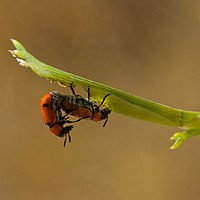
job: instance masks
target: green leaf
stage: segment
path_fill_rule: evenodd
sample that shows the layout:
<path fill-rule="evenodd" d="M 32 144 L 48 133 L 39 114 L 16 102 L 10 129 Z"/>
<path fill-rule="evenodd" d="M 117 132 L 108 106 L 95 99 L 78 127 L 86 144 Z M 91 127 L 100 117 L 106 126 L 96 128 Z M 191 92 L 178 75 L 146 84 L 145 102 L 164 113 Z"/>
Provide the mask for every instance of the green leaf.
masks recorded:
<path fill-rule="evenodd" d="M 11 39 L 12 42 L 16 48 L 16 50 L 11 50 L 10 53 L 16 58 L 20 65 L 27 67 L 31 69 L 38 75 L 47 79 L 52 82 L 57 81 L 60 85 L 69 87 L 72 81 L 74 85 L 83 87 L 86 91 L 89 85 L 91 89 L 91 96 L 97 101 L 101 101 L 103 97 L 107 94 L 112 94 L 106 99 L 105 104 L 114 112 L 138 119 L 161 124 L 169 126 L 177 126 L 189 130 L 195 128 L 200 127 L 200 112 L 195 112 L 182 110 L 174 108 L 161 104 L 138 97 L 127 93 L 123 91 L 110 87 L 101 83 L 96 82 L 74 74 L 60 70 L 56 68 L 46 64 L 40 61 L 34 57 L 24 48 L 22 44 L 15 40 Z M 183 139 L 182 135 L 176 136 L 171 137 L 176 141 L 174 145 L 170 148 L 174 149 L 180 146 L 186 138 Z"/>

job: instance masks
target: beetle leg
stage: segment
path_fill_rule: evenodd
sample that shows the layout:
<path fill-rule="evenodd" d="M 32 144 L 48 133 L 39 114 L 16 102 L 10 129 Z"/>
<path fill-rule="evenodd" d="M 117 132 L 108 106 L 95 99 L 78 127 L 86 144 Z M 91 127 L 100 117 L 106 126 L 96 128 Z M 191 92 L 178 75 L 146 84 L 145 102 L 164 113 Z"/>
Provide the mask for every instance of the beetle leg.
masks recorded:
<path fill-rule="evenodd" d="M 88 117 L 83 117 L 73 121 L 67 120 L 63 121 L 66 123 L 75 123 L 80 121 L 84 119 L 90 118 L 90 116 L 86 116 Z"/>
<path fill-rule="evenodd" d="M 74 126 L 69 125 L 71 126 L 66 126 L 64 129 L 64 143 L 63 144 L 65 148 L 66 145 L 67 139 L 67 135 L 69 139 L 69 142 L 71 142 L 71 137 L 70 132 L 73 127 Z"/>
<path fill-rule="evenodd" d="M 90 100 L 90 86 L 88 86 L 88 92 L 87 90 L 88 96 L 88 103 Z"/>
<path fill-rule="evenodd" d="M 66 134 L 64 140 L 63 146 L 64 144 L 64 148 L 66 145 L 66 140 L 67 142 Z"/>
<path fill-rule="evenodd" d="M 76 94 L 74 88 L 76 86 L 73 86 L 73 81 L 70 86 L 70 88 L 72 92 L 72 94 L 76 96 Z"/>
<path fill-rule="evenodd" d="M 70 143 L 71 143 L 71 136 L 69 132 L 68 134 L 68 138 Z"/>

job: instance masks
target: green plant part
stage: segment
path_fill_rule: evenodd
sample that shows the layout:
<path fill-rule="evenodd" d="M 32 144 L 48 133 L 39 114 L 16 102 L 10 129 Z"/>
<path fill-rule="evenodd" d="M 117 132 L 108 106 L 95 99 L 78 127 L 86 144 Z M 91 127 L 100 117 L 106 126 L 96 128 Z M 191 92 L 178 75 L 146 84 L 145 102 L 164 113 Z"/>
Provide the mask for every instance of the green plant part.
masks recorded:
<path fill-rule="evenodd" d="M 10 39 L 16 48 L 17 49 L 8 51 L 16 58 L 20 65 L 30 68 L 39 76 L 43 77 L 47 79 L 52 82 L 57 81 L 60 85 L 69 87 L 72 81 L 74 85 L 83 87 L 87 91 L 89 85 L 91 89 L 90 93 L 93 99 L 97 101 L 101 101 L 106 94 L 112 94 L 105 100 L 105 104 L 114 112 L 142 120 L 156 123 L 168 126 L 178 127 L 184 130 L 175 134 L 170 138 L 175 141 L 171 148 L 171 149 L 175 149 L 179 147 L 185 140 L 194 136 L 200 134 L 200 112 L 187 111 L 170 107 L 168 106 L 151 101 L 129 94 L 119 90 L 97 82 L 66 72 L 50 66 L 40 61 L 34 57 L 28 52 L 26 50 L 21 43 L 13 39 Z"/>

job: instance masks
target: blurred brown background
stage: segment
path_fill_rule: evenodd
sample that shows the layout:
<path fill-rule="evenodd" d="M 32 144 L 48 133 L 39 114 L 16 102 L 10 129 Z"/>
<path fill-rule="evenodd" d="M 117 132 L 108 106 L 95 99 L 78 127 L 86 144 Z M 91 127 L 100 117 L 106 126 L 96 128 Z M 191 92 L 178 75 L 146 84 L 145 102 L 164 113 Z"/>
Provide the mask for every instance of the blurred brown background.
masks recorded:
<path fill-rule="evenodd" d="M 0 0 L 0 70 L 1 95 L 0 104 L 1 113 L 0 168 L 0 199 L 18 200 L 27 199 L 34 199 L 51 200 L 55 199 L 110 200 L 132 199 L 143 200 L 176 200 L 199 199 L 200 165 L 200 136 L 187 141 L 180 149 L 173 151 L 168 150 L 171 144 L 170 137 L 178 129 L 140 121 L 112 113 L 106 128 L 102 128 L 102 123 L 95 123 L 86 121 L 76 124 L 72 134 L 72 142 L 67 148 L 63 148 L 63 140 L 53 136 L 43 122 L 39 108 L 39 102 L 42 95 L 53 90 L 58 90 L 63 93 L 70 93 L 69 88 L 62 88 L 35 75 L 32 71 L 18 65 L 7 51 L 14 48 L 9 38 L 14 38 L 22 42 L 28 51 L 41 60 L 51 65 L 145 98 L 176 107 L 191 110 L 200 110 L 200 18 L 200 3 L 196 0 L 188 1 L 128 0 L 122 1 L 106 0 L 77 0 L 39 1 L 23 0 L 15 1 Z"/>

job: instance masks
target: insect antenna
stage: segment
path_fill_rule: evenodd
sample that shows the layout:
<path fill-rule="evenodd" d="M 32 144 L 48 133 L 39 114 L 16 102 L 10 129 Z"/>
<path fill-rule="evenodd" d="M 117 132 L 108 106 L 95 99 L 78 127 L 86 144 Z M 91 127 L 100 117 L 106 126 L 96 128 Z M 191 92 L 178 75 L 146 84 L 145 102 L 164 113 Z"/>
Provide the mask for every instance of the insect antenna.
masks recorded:
<path fill-rule="evenodd" d="M 103 127 L 105 127 L 107 123 L 108 119 L 107 117 L 103 125 Z"/>
<path fill-rule="evenodd" d="M 107 94 L 107 96 L 106 94 L 101 102 L 98 107 L 102 106 L 106 98 L 112 94 Z"/>

